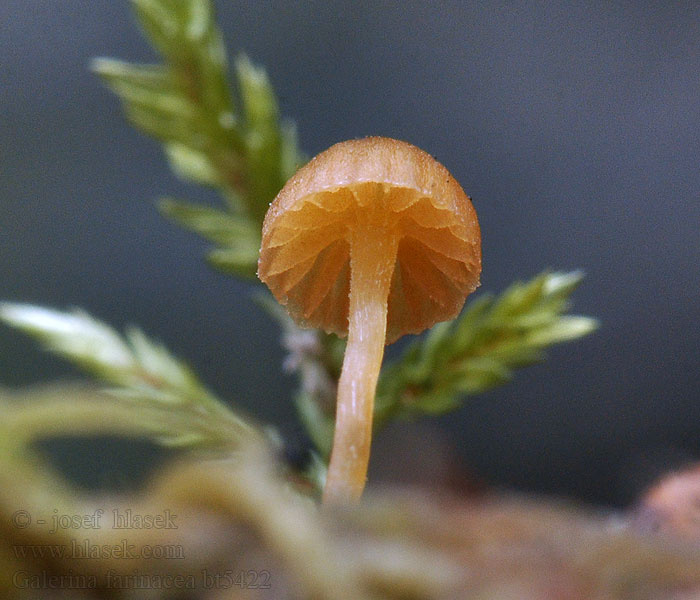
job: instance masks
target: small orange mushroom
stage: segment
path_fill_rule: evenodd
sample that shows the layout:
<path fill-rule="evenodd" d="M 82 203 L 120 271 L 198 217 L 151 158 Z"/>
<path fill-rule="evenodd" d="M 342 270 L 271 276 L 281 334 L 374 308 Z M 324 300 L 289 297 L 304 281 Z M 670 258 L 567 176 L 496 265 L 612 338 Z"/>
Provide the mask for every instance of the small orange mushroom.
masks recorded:
<path fill-rule="evenodd" d="M 446 168 L 425 152 L 408 143 L 380 136 L 340 142 L 315 157 L 290 179 L 272 203 L 264 221 L 258 275 L 300 326 L 319 328 L 348 338 L 338 390 L 335 433 L 323 499 L 324 503 L 354 501 L 360 498 L 365 484 L 369 458 L 375 392 L 385 345 L 408 333 L 417 334 L 438 322 L 457 317 L 467 295 L 478 286 L 481 267 L 480 231 L 475 211 L 468 197 Z"/>

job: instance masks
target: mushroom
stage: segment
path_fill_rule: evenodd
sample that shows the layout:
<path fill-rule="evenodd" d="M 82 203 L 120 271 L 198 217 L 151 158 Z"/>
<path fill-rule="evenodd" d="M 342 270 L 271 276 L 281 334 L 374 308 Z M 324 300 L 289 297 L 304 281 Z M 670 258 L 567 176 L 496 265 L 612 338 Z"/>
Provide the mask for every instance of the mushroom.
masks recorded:
<path fill-rule="evenodd" d="M 481 267 L 480 231 L 475 211 L 467 195 L 445 167 L 427 153 L 406 142 L 379 136 L 340 142 L 313 158 L 287 182 L 271 205 L 264 220 L 258 275 L 300 326 L 319 328 L 348 338 L 338 390 L 334 439 L 323 498 L 323 503 L 339 503 L 359 500 L 364 488 L 368 468 L 375 392 L 385 346 L 405 334 L 417 334 L 438 322 L 458 316 L 467 295 L 478 286 Z"/>

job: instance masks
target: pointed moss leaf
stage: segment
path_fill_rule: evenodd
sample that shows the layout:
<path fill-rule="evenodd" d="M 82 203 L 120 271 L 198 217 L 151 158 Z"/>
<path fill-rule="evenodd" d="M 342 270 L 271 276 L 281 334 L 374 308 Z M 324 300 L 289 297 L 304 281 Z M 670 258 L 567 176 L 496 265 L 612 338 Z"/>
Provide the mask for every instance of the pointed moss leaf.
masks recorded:
<path fill-rule="evenodd" d="M 182 143 L 174 142 L 165 145 L 164 148 L 172 169 L 179 176 L 183 179 L 206 185 L 215 186 L 219 184 L 219 175 L 216 169 L 211 163 L 209 157 L 203 152 L 195 150 Z"/>
<path fill-rule="evenodd" d="M 96 58 L 91 61 L 91 69 L 97 74 L 115 91 L 125 99 L 136 100 L 147 97 L 149 93 L 154 94 L 175 93 L 176 89 L 175 84 L 176 83 L 169 70 L 160 65 L 140 64 L 129 63 L 121 60 L 106 58 Z"/>
<path fill-rule="evenodd" d="M 159 201 L 159 209 L 166 216 L 197 233 L 218 246 L 208 253 L 207 259 L 214 267 L 224 272 L 231 273 L 241 277 L 251 278 L 255 276 L 260 243 L 260 234 L 248 218 L 234 215 L 212 207 L 188 203 L 170 198 L 164 198 Z"/>
<path fill-rule="evenodd" d="M 271 133 L 276 134 L 278 127 L 278 111 L 277 100 L 265 70 L 253 64 L 247 56 L 239 55 L 235 62 L 242 103 L 247 125 L 251 131 L 256 131 L 263 135 Z"/>
<path fill-rule="evenodd" d="M 185 448 L 203 445 L 206 441 L 206 436 L 199 432 L 186 432 L 178 435 L 174 434 L 165 435 L 157 437 L 157 441 L 163 446 L 173 448 Z"/>
<path fill-rule="evenodd" d="M 323 413 L 318 404 L 312 396 L 304 391 L 300 391 L 296 396 L 296 401 L 297 411 L 302 422 L 308 434 L 323 458 L 328 459 L 332 448 L 334 429 L 334 425 L 333 420 Z"/>
<path fill-rule="evenodd" d="M 230 457 L 244 438 L 249 438 L 255 434 L 232 426 L 230 421 L 204 413 L 155 404 L 144 398 L 139 399 L 98 389 L 82 384 L 52 384 L 37 386 L 10 393 L 0 389 L 0 396 L 9 401 L 0 403 L 0 454 L 7 458 L 9 451 L 23 457 L 32 452 L 32 444 L 38 441 L 67 436 L 73 437 L 102 435 L 147 438 L 162 445 L 198 453 L 203 450 Z"/>
<path fill-rule="evenodd" d="M 474 339 L 478 332 L 478 327 L 475 327 L 476 323 L 481 322 L 485 313 L 489 308 L 493 302 L 493 297 L 487 293 L 469 302 L 461 316 L 456 321 L 453 336 L 453 345 L 457 353 L 469 347 L 474 341 Z"/>
<path fill-rule="evenodd" d="M 152 113 L 156 118 L 178 120 L 184 121 L 183 125 L 193 128 L 197 125 L 196 120 L 197 116 L 196 109 L 187 99 L 182 97 L 175 89 L 169 89 L 167 82 L 163 82 L 163 86 L 159 89 L 142 88 L 115 78 L 107 81 L 126 105 L 128 110 L 135 110 L 139 109 L 145 114 Z"/>
<path fill-rule="evenodd" d="M 233 216 L 249 219 L 255 230 L 254 234 L 222 236 L 200 220 L 174 215 L 174 219 L 213 241 L 218 247 L 208 254 L 208 262 L 223 271 L 243 277 L 252 277 L 255 273 L 262 219 L 270 203 L 286 181 L 305 159 L 299 150 L 294 124 L 280 119 L 277 99 L 265 71 L 242 55 L 236 60 L 235 69 L 238 99 L 234 98 L 227 77 L 227 55 L 221 32 L 215 23 L 212 0 L 130 0 L 147 37 L 162 57 L 163 65 L 138 65 L 110 59 L 96 59 L 92 64 L 93 69 L 122 100 L 126 117 L 139 129 L 162 142 L 171 168 L 182 179 L 217 188 L 224 198 L 227 211 Z"/>
<path fill-rule="evenodd" d="M 527 336 L 511 339 L 494 345 L 488 354 L 488 357 L 512 368 L 526 366 L 540 361 L 544 359 L 544 354 L 542 351 L 542 346 L 531 342 Z"/>
<path fill-rule="evenodd" d="M 583 278 L 581 272 L 563 273 L 545 272 L 525 283 L 515 283 L 497 297 L 483 296 L 469 303 L 460 317 L 450 324 L 441 324 L 423 338 L 411 344 L 400 360 L 384 368 L 379 381 L 375 416 L 379 424 L 390 417 L 424 412 L 433 414 L 457 407 L 462 396 L 481 392 L 509 381 L 514 369 L 543 360 L 545 347 L 584 336 L 595 330 L 598 322 L 588 317 L 564 315 L 571 294 Z"/>
<path fill-rule="evenodd" d="M 326 461 L 315 452 L 311 451 L 310 454 L 310 460 L 304 471 L 304 475 L 310 482 L 314 484 L 317 490 L 323 490 L 326 484 L 327 470 Z"/>
<path fill-rule="evenodd" d="M 203 151 L 207 144 L 207 138 L 197 131 L 196 127 L 185 120 L 163 113 L 159 110 L 134 104 L 125 106 L 125 112 L 128 119 L 133 125 L 147 134 L 163 142 L 172 143 L 179 143 L 183 145 L 188 145 L 195 151 Z"/>
<path fill-rule="evenodd" d="M 210 432 L 223 425 L 228 432 L 229 437 L 251 432 L 252 428 L 206 388 L 197 378 L 189 367 L 169 353 L 165 347 L 151 340 L 141 330 L 131 327 L 123 339 L 114 329 L 79 310 L 65 312 L 24 304 L 2 303 L 0 307 L 0 319 L 11 325 L 43 341 L 48 349 L 68 359 L 115 386 L 116 395 L 143 408 L 162 408 L 167 406 L 193 423 L 204 416 L 212 422 L 206 426 Z"/>
<path fill-rule="evenodd" d="M 504 323 L 510 328 L 514 330 L 532 330 L 540 327 L 549 325 L 551 321 L 551 314 L 552 310 L 548 307 L 543 307 L 540 309 L 534 309 L 530 312 L 525 314 L 512 316 L 508 318 L 504 319 Z"/>
<path fill-rule="evenodd" d="M 421 349 L 423 356 L 423 361 L 432 368 L 438 358 L 440 348 L 443 347 L 450 333 L 450 322 L 445 322 L 434 325 L 425 337 L 421 345 Z"/>
<path fill-rule="evenodd" d="M 170 390 L 165 389 L 155 388 L 147 383 L 144 379 L 130 382 L 129 387 L 113 387 L 106 389 L 110 394 L 125 401 L 128 401 L 136 405 L 140 404 L 146 395 L 151 403 L 156 403 L 165 407 L 169 405 L 173 406 L 183 404 L 183 396 Z"/>
<path fill-rule="evenodd" d="M 258 246 L 254 249 L 259 251 L 259 233 L 255 225 L 247 218 L 233 215 L 219 209 L 199 204 L 194 204 L 170 198 L 163 198 L 158 202 L 159 209 L 165 216 L 198 233 L 206 239 L 218 245 L 231 246 L 237 243 L 242 246 Z"/>
<path fill-rule="evenodd" d="M 299 149 L 298 135 L 296 125 L 293 121 L 286 119 L 281 122 L 280 128 L 281 132 L 281 144 L 280 165 L 281 179 L 285 182 L 308 160 L 306 156 L 301 153 Z"/>
<path fill-rule="evenodd" d="M 578 270 L 567 273 L 552 273 L 545 279 L 545 293 L 552 295 L 561 295 L 567 297 L 577 288 L 583 279 L 584 275 L 583 271 Z"/>
<path fill-rule="evenodd" d="M 495 358 L 475 358 L 467 362 L 462 375 L 456 383 L 456 389 L 463 394 L 471 394 L 487 390 L 491 388 L 502 384 L 510 380 L 512 376 L 512 371 L 506 366 L 504 362 Z"/>
<path fill-rule="evenodd" d="M 556 321 L 547 325 L 536 329 L 529 335 L 528 339 L 529 343 L 539 346 L 545 346 L 564 341 L 575 339 L 587 335 L 597 329 L 598 323 L 595 319 L 581 316 L 566 316 L 560 318 Z"/>
<path fill-rule="evenodd" d="M 282 155 L 282 135 L 279 122 L 279 112 L 276 98 L 266 73 L 264 69 L 255 66 L 245 55 L 238 57 L 235 64 L 245 118 L 247 150 L 246 155 L 248 171 L 247 177 L 255 213 L 263 217 L 269 204 L 286 181 Z"/>
<path fill-rule="evenodd" d="M 162 2 L 158 0 L 131 0 L 135 11 L 143 27 L 153 44 L 162 52 L 169 52 L 172 47 L 172 42 L 177 36 L 180 25 L 178 22 L 178 18 L 180 10 L 178 5 L 183 4 L 178 0 L 170 3 L 172 6 L 167 6 Z"/>
<path fill-rule="evenodd" d="M 112 328 L 93 318 L 82 310 L 76 309 L 71 312 L 63 312 L 28 304 L 0 303 L 0 318 L 9 325 L 18 328 L 39 339 L 49 350 L 62 355 L 90 370 L 103 374 L 122 374 L 136 368 L 136 362 L 130 348 Z"/>
<path fill-rule="evenodd" d="M 234 275 L 239 277 L 251 279 L 256 279 L 258 248 L 246 247 L 248 248 L 219 248 L 211 251 L 207 256 L 207 260 L 210 265 L 221 272 Z"/>
<path fill-rule="evenodd" d="M 428 396 L 424 394 L 417 397 L 412 400 L 405 401 L 400 416 L 404 417 L 421 414 L 438 415 L 458 408 L 459 402 L 458 396 L 450 390 L 437 390 Z"/>
<path fill-rule="evenodd" d="M 139 329 L 135 327 L 129 327 L 126 331 L 126 337 L 132 349 L 135 358 L 146 377 L 153 381 L 158 381 L 160 386 L 169 389 L 196 393 L 200 385 L 189 367 L 171 355 L 163 346 L 152 341 Z"/>
<path fill-rule="evenodd" d="M 190 0 L 187 4 L 187 11 L 185 36 L 193 41 L 199 41 L 205 37 L 210 27 L 213 20 L 213 13 L 211 5 L 209 2 L 198 0 Z"/>

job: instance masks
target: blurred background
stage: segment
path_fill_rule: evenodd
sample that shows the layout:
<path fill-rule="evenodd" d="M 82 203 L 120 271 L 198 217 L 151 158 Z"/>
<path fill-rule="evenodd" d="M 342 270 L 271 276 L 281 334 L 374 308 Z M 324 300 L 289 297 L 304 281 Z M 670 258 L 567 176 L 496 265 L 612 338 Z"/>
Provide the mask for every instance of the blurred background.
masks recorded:
<path fill-rule="evenodd" d="M 553 348 L 546 363 L 519 372 L 511 384 L 467 401 L 461 411 L 430 421 L 428 430 L 486 482 L 505 488 L 555 494 L 607 505 L 627 504 L 657 470 L 700 457 L 700 299 L 700 5 L 696 2 L 374 2 L 247 0 L 216 2 L 230 56 L 242 50 L 267 69 L 280 98 L 282 114 L 297 121 L 302 147 L 311 156 L 340 140 L 372 134 L 406 139 L 438 157 L 472 196 L 482 227 L 484 264 L 481 290 L 499 292 L 515 279 L 528 279 L 544 269 L 586 271 L 586 279 L 574 296 L 574 312 L 600 318 L 601 328 L 587 339 Z M 152 200 L 163 194 L 216 203 L 215 193 L 179 182 L 169 171 L 158 144 L 127 126 L 117 99 L 87 69 L 91 57 L 108 56 L 147 62 L 156 58 L 138 31 L 126 0 L 2 0 L 0 8 L 0 298 L 64 308 L 78 305 L 119 328 L 133 322 L 188 361 L 213 389 L 262 420 L 273 423 L 293 442 L 302 439 L 291 400 L 295 380 L 281 372 L 280 330 L 250 299 L 256 287 L 212 272 L 203 262 L 205 242 L 159 217 Z M 0 385 L 15 386 L 79 375 L 26 337 L 4 327 L 0 329 Z M 383 453 L 407 447 L 398 427 L 377 442 Z M 73 448 L 73 470 L 100 469 L 100 461 Z M 132 445 L 120 460 L 141 466 L 151 449 Z"/>

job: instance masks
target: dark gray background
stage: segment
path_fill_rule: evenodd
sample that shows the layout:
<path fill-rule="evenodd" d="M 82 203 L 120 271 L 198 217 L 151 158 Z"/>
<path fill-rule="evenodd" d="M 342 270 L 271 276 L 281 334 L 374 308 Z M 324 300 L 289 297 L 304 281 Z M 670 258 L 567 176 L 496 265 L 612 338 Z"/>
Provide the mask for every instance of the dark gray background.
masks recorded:
<path fill-rule="evenodd" d="M 340 140 L 374 133 L 410 140 L 443 161 L 474 199 L 483 231 L 483 290 L 500 291 L 515 278 L 529 278 L 546 267 L 565 270 L 583 268 L 588 276 L 575 297 L 575 312 L 599 317 L 603 327 L 589 339 L 555 348 L 546 363 L 520 373 L 512 384 L 469 401 L 461 411 L 439 420 L 450 440 L 459 447 L 467 463 L 494 483 L 606 502 L 626 502 L 636 476 L 661 458 L 700 455 L 698 287 L 700 204 L 700 2 L 304 2 L 247 0 L 217 2 L 230 54 L 243 50 L 267 68 L 280 97 L 283 113 L 297 120 L 303 148 L 311 155 Z M 281 374 L 278 330 L 249 299 L 253 287 L 209 271 L 202 262 L 203 242 L 159 218 L 150 200 L 164 193 L 211 202 L 216 196 L 173 179 L 156 144 L 127 127 L 117 101 L 87 70 L 89 58 L 103 55 L 148 62 L 154 56 L 138 32 L 125 0 L 3 0 L 0 4 L 0 298 L 64 307 L 78 305 L 119 327 L 135 322 L 191 363 L 213 388 L 294 437 L 299 434 L 290 400 L 293 380 Z M 0 383 L 12 385 L 75 375 L 73 370 L 4 327 L 0 331 Z"/>

